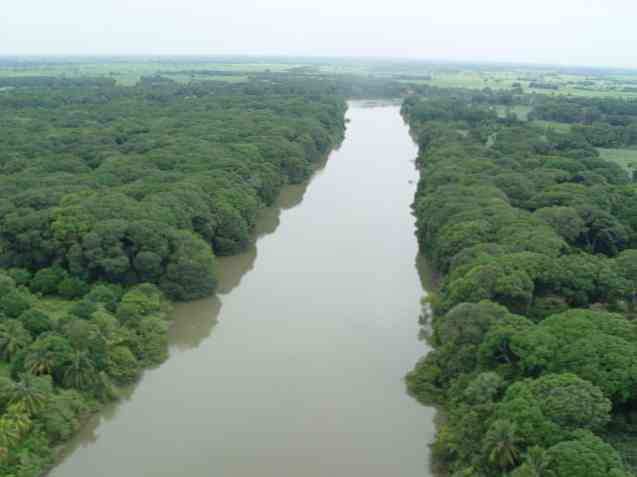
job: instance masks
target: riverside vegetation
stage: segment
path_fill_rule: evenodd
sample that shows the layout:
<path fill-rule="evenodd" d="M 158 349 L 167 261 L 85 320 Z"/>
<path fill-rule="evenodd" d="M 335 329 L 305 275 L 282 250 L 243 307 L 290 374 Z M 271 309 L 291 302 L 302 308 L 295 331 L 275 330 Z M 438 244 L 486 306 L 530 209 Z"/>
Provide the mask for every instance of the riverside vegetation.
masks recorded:
<path fill-rule="evenodd" d="M 432 350 L 407 377 L 409 389 L 420 401 L 439 404 L 446 415 L 431 450 L 438 470 L 457 477 L 623 477 L 636 474 L 637 456 L 634 451 L 637 421 L 637 323 L 634 319 L 637 284 L 637 186 L 624 168 L 600 158 L 596 146 L 613 147 L 636 144 L 637 102 L 626 100 L 528 96 L 519 91 L 475 91 L 426 88 L 404 102 L 403 111 L 419 144 L 421 176 L 414 204 L 419 245 L 444 277 L 438 292 L 429 297 L 433 310 Z M 512 114 L 498 118 L 496 106 L 532 105 L 528 123 Z M 557 120 L 573 125 L 560 129 L 537 125 L 532 119 Z"/>
<path fill-rule="evenodd" d="M 345 97 L 396 97 L 410 93 L 402 109 L 419 144 L 422 174 L 414 206 L 419 245 L 445 277 L 439 292 L 430 297 L 434 309 L 432 351 L 408 376 L 408 388 L 423 402 L 436 402 L 447 411 L 432 452 L 438 467 L 456 476 L 626 477 L 637 468 L 634 451 L 637 330 L 633 323 L 637 272 L 637 190 L 629 169 L 601 159 L 599 151 L 634 151 L 637 103 L 620 98 L 635 81 L 632 76 L 614 78 L 591 70 L 562 72 L 457 70 L 458 66 L 396 65 L 359 66 L 336 76 L 342 65 L 164 65 L 157 75 L 157 66 L 110 62 L 78 67 L 100 72 L 96 77 L 72 76 L 66 63 L 43 66 L 9 62 L 0 78 L 0 475 L 25 477 L 38 475 L 54 461 L 54 448 L 75 433 L 82 418 L 117 396 L 117 387 L 134 382 L 144 368 L 166 359 L 166 310 L 171 300 L 187 300 L 213 293 L 216 281 L 215 256 L 238 253 L 248 242 L 258 209 L 272 203 L 283 184 L 304 181 L 311 167 L 343 138 Z M 564 91 L 601 98 L 558 96 Z M 477 89 L 439 89 L 430 85 L 467 87 Z"/>
<path fill-rule="evenodd" d="M 238 84 L 211 81 L 185 85 L 161 77 L 148 77 L 131 87 L 118 86 L 110 79 L 12 78 L 0 93 L 0 276 L 0 475 L 26 477 L 40 474 L 54 461 L 54 447 L 70 437 L 78 428 L 81 419 L 117 395 L 117 386 L 134 382 L 144 367 L 158 364 L 166 357 L 166 300 L 190 300 L 212 293 L 216 282 L 215 255 L 235 254 L 248 244 L 258 209 L 271 204 L 284 184 L 302 182 L 311 172 L 311 167 L 343 139 L 345 100 L 333 83 L 271 78 Z"/>

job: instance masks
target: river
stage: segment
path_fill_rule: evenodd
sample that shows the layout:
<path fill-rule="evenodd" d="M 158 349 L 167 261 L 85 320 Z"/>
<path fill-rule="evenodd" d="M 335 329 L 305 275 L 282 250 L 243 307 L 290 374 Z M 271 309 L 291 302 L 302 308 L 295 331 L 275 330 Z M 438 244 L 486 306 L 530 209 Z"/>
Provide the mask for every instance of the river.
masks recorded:
<path fill-rule="evenodd" d="M 254 245 L 243 254 L 218 260 L 223 279 L 217 297 L 176 306 L 170 337 L 170 358 L 158 368 L 147 371 L 125 398 L 94 417 L 68 446 L 62 462 L 50 473 L 50 477 L 353 477 L 372 476 L 429 477 L 429 444 L 434 436 L 434 409 L 423 407 L 406 394 L 403 378 L 427 348 L 419 338 L 419 301 L 429 283 L 423 260 L 418 255 L 411 207 L 418 175 L 413 163 L 417 150 L 400 115 L 398 105 L 351 102 L 347 114 L 349 123 L 344 143 L 314 175 L 309 184 L 285 188 L 276 206 L 261 212 Z"/>

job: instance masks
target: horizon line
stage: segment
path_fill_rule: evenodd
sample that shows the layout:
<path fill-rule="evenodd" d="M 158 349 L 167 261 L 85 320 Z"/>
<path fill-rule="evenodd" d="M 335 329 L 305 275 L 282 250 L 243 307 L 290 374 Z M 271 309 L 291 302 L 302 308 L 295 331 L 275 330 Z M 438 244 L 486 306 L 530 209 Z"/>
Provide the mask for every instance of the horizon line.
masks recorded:
<path fill-rule="evenodd" d="M 79 59 L 92 58 L 109 58 L 116 59 L 139 58 L 157 59 L 166 58 L 186 58 L 209 59 L 219 58 L 274 59 L 295 59 L 299 60 L 308 59 L 314 60 L 379 61 L 411 63 L 472 65 L 514 66 L 527 67 L 552 67 L 582 69 L 584 68 L 604 70 L 616 70 L 637 71 L 637 66 L 600 65 L 580 63 L 570 64 L 528 60 L 447 59 L 439 59 L 420 57 L 381 56 L 365 55 L 323 55 L 280 53 L 99 53 L 0 53 L 0 58 L 24 58 L 28 59 L 41 58 L 75 58 Z"/>

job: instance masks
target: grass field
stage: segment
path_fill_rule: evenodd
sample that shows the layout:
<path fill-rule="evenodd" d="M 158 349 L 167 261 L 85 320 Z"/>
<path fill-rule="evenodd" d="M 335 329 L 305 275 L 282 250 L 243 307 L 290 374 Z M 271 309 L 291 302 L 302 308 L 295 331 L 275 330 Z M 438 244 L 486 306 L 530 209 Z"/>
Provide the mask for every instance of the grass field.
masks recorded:
<path fill-rule="evenodd" d="M 597 148 L 602 158 L 616 163 L 623 167 L 630 172 L 637 170 L 637 149 L 613 149 Z"/>
<path fill-rule="evenodd" d="M 509 106 L 505 106 L 496 106 L 496 111 L 499 117 L 504 118 L 510 113 L 515 114 L 520 121 L 527 121 L 529 113 L 534 109 L 530 106 L 521 105 Z"/>
<path fill-rule="evenodd" d="M 527 92 L 534 92 L 540 94 L 562 94 L 599 97 L 616 96 L 637 98 L 637 73 L 610 70 L 604 71 L 586 70 L 572 72 L 556 67 L 541 67 L 514 65 L 466 65 L 458 63 L 431 63 L 422 61 L 321 58 L 251 57 L 209 57 L 205 58 L 185 57 L 141 57 L 101 58 L 62 57 L 54 58 L 0 58 L 0 78 L 21 76 L 92 77 L 107 77 L 115 79 L 120 85 L 133 85 L 143 76 L 161 74 L 181 82 L 210 79 L 233 82 L 245 81 L 248 75 L 261 72 L 294 72 L 307 75 L 322 74 L 338 75 L 345 74 L 390 79 L 411 84 L 426 84 L 439 87 L 481 89 L 510 89 L 517 85 Z M 558 86 L 558 90 L 530 88 L 531 83 L 547 83 Z M 217 76 L 196 75 L 196 71 L 216 71 L 225 73 Z"/>
<path fill-rule="evenodd" d="M 564 123 L 553 121 L 539 120 L 535 120 L 530 123 L 537 126 L 538 126 L 544 129 L 553 129 L 559 132 L 567 132 L 571 129 L 571 124 Z"/>
<path fill-rule="evenodd" d="M 481 69 L 460 69 L 456 71 L 437 71 L 435 68 L 429 71 L 433 79 L 428 80 L 418 80 L 412 82 L 446 88 L 495 89 L 510 89 L 518 85 L 526 92 L 551 95 L 555 94 L 566 95 L 598 97 L 620 96 L 637 98 L 637 91 L 624 91 L 624 88 L 634 87 L 634 78 L 610 75 L 592 79 L 584 75 L 564 74 L 555 73 L 550 71 L 539 71 L 531 73 L 525 70 L 518 70 L 514 67 L 509 71 L 493 71 Z M 554 90 L 539 88 L 530 88 L 532 82 L 543 82 L 557 85 L 558 89 Z M 411 82 L 405 78 L 402 82 Z"/>
<path fill-rule="evenodd" d="M 129 86 L 135 84 L 143 76 L 151 76 L 157 74 L 163 74 L 178 81 L 191 81 L 191 75 L 183 74 L 184 71 L 210 70 L 228 72 L 236 72 L 236 75 L 225 76 L 207 76 L 199 78 L 196 74 L 194 79 L 209 79 L 233 82 L 243 81 L 247 78 L 246 74 L 269 71 L 274 72 L 280 72 L 288 70 L 301 65 L 295 64 L 249 63 L 181 63 L 157 61 L 143 61 L 136 62 L 132 61 L 110 61 L 102 63 L 74 63 L 54 65 L 50 64 L 45 64 L 41 66 L 28 65 L 22 66 L 0 67 L 0 77 L 43 76 L 65 77 L 69 78 L 88 77 L 107 77 L 115 79 L 118 84 Z"/>
<path fill-rule="evenodd" d="M 199 75 L 195 74 L 171 73 L 163 73 L 162 75 L 181 83 L 188 83 L 192 81 L 220 81 L 230 83 L 239 83 L 249 81 L 249 75 Z"/>

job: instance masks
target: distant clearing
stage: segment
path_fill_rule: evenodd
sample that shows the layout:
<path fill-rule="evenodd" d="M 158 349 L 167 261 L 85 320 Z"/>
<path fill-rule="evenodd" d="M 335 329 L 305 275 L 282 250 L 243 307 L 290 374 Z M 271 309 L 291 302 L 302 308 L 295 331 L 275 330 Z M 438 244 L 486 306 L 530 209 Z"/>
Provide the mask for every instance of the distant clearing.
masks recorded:
<path fill-rule="evenodd" d="M 567 123 L 563 123 L 555 121 L 537 120 L 531 121 L 531 123 L 542 128 L 547 129 L 552 129 L 559 132 L 568 132 L 572 125 Z"/>
<path fill-rule="evenodd" d="M 510 113 L 515 114 L 518 119 L 522 121 L 527 121 L 529 113 L 534 109 L 530 106 L 522 105 L 510 106 L 506 106 L 502 105 L 500 106 L 496 106 L 496 111 L 499 117 L 504 118 Z"/>
<path fill-rule="evenodd" d="M 637 149 L 615 149 L 597 148 L 602 158 L 616 163 L 625 168 L 626 170 L 631 171 L 637 170 Z"/>

